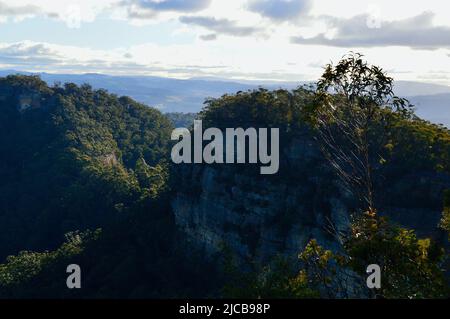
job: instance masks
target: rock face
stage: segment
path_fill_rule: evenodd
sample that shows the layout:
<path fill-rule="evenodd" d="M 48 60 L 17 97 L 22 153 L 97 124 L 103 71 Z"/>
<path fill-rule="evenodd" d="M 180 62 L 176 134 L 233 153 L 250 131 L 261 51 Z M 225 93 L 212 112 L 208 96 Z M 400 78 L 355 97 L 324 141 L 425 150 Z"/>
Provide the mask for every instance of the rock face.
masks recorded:
<path fill-rule="evenodd" d="M 284 152 L 285 167 L 290 166 L 290 170 L 296 168 L 294 172 L 280 171 L 281 176 L 265 177 L 247 174 L 246 169 L 233 165 L 184 167 L 180 169 L 182 182 L 181 189 L 171 202 L 178 226 L 186 233 L 189 239 L 211 253 L 217 252 L 225 246 L 244 259 L 250 258 L 262 262 L 268 261 L 279 254 L 295 257 L 311 238 L 315 238 L 324 246 L 337 248 L 332 229 L 346 230 L 348 223 L 348 206 L 346 196 L 336 186 L 313 143 L 307 140 L 296 140 Z M 314 172 L 318 170 L 322 172 L 318 177 Z"/>
<path fill-rule="evenodd" d="M 244 258 L 253 257 L 260 261 L 267 261 L 281 253 L 294 256 L 302 249 L 311 238 L 315 238 L 328 246 L 332 245 L 332 238 L 326 231 L 329 220 L 343 228 L 347 225 L 347 217 L 345 213 L 344 204 L 337 199 L 332 200 L 335 205 L 329 210 L 325 210 L 313 215 L 309 210 L 305 209 L 306 204 L 301 202 L 310 200 L 298 196 L 302 189 L 288 189 L 285 185 L 261 184 L 254 184 L 255 181 L 237 175 L 233 176 L 236 184 L 230 187 L 221 183 L 223 172 L 212 168 L 205 168 L 202 174 L 202 186 L 204 190 L 196 200 L 184 193 L 178 193 L 172 203 L 178 226 L 185 231 L 189 238 L 210 252 L 217 252 L 225 245 L 240 256 Z M 248 187 L 252 187 L 252 191 L 244 191 Z M 282 203 L 281 207 L 277 206 Z"/>
<path fill-rule="evenodd" d="M 29 93 L 19 94 L 18 99 L 17 108 L 19 112 L 23 112 L 31 108 L 40 108 L 40 102 L 41 96 L 39 93 L 35 92 L 31 92 Z"/>
<path fill-rule="evenodd" d="M 270 177 L 247 173 L 249 168 L 236 165 L 207 166 L 198 165 L 179 167 L 180 182 L 171 204 L 174 212 L 177 225 L 186 233 L 188 239 L 209 253 L 215 253 L 226 247 L 244 260 L 250 259 L 260 262 L 267 262 L 279 254 L 295 258 L 310 239 L 314 238 L 322 245 L 328 248 L 339 250 L 339 245 L 334 234 L 338 232 L 345 232 L 348 228 L 353 205 L 351 196 L 343 191 L 335 177 L 312 140 L 299 138 L 290 143 L 280 155 L 282 162 L 279 174 Z M 432 236 L 438 239 L 441 235 L 436 226 L 441 215 L 439 207 L 440 194 L 444 188 L 450 185 L 448 180 L 438 182 L 434 176 L 426 183 L 430 193 L 436 195 L 433 201 L 439 203 L 434 207 L 408 208 L 407 201 L 399 200 L 397 207 L 386 206 L 381 210 L 395 222 L 407 227 L 413 227 L 420 236 Z M 390 188 L 385 192 L 402 194 L 406 190 L 401 186 L 412 176 L 406 176 L 395 183 L 390 183 Z"/>
<path fill-rule="evenodd" d="M 15 88 L 11 86 L 5 85 L 0 86 L 0 102 L 7 101 L 9 99 L 13 99 L 17 110 L 22 113 L 29 109 L 36 109 L 41 107 L 42 94 L 36 89 L 32 88 Z"/>

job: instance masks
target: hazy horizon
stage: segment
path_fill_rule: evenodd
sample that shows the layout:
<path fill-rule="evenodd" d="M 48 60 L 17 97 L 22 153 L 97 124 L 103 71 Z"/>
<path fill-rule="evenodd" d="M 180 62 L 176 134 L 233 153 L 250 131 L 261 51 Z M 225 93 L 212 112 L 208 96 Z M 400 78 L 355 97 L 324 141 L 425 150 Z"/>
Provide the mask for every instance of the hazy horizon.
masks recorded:
<path fill-rule="evenodd" d="M 158 75 L 150 75 L 129 73 L 125 74 L 118 74 L 103 72 L 70 72 L 46 71 L 27 69 L 16 69 L 0 68 L 0 73 L 3 77 L 7 74 L 13 74 L 18 73 L 40 75 L 40 74 L 57 75 L 64 75 L 85 76 L 94 75 L 112 77 L 133 77 L 156 78 L 160 78 L 176 80 L 199 80 L 206 81 L 229 82 L 248 84 L 255 84 L 262 83 L 267 84 L 283 84 L 310 83 L 314 83 L 319 79 L 294 80 L 286 81 L 288 80 L 278 80 L 256 79 L 252 80 L 232 77 L 226 78 L 227 77 L 204 76 L 205 77 L 200 76 L 182 77 Z M 424 80 L 406 80 L 394 79 L 394 83 L 415 83 L 429 85 L 436 87 L 444 87 L 450 89 L 450 84 L 442 84 Z"/>

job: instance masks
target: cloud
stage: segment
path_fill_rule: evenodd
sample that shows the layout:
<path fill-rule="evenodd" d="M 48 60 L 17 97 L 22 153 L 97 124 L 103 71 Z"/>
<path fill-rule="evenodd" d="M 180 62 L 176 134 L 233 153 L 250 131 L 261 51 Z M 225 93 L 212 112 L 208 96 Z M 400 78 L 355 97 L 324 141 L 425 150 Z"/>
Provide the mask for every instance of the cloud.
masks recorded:
<path fill-rule="evenodd" d="M 0 0 L 0 21 L 8 22 L 8 18 L 13 18 L 13 22 L 19 22 L 26 18 L 43 17 L 60 20 L 66 23 L 68 28 L 79 28 L 82 22 L 91 22 L 95 20 L 96 16 L 110 5 L 113 0 L 105 0 L 100 3 L 95 3 L 95 1 L 79 0 L 78 3 L 68 4 L 56 0 L 38 1 L 26 0 L 20 1 L 21 5 L 16 5 L 12 6 Z M 36 2 L 39 6 L 35 5 Z"/>
<path fill-rule="evenodd" d="M 248 10 L 259 14 L 270 19 L 278 22 L 289 21 L 295 20 L 302 16 L 307 14 L 311 8 L 312 2 L 311 0 L 251 0 L 248 4 Z"/>
<path fill-rule="evenodd" d="M 188 0 L 190 1 L 182 0 L 140 0 L 137 1 L 142 8 L 146 8 L 151 9 L 157 11 L 165 11 L 188 12 L 194 12 L 202 10 L 207 8 L 210 4 L 212 0 Z"/>
<path fill-rule="evenodd" d="M 37 43 L 26 41 L 22 42 L 14 43 L 0 46 L 0 55 L 3 57 L 7 56 L 12 57 L 17 57 L 19 58 L 33 56 L 54 56 L 58 54 L 49 47 L 42 43 Z"/>
<path fill-rule="evenodd" d="M 199 36 L 201 40 L 206 41 L 213 41 L 217 39 L 217 35 L 213 33 L 211 34 L 201 35 Z"/>
<path fill-rule="evenodd" d="M 172 12 L 191 13 L 200 11 L 209 7 L 211 3 L 211 0 L 139 0 L 126 0 L 119 2 L 119 6 L 127 7 L 128 17 L 132 19 L 151 19 L 157 16 L 161 12 Z"/>
<path fill-rule="evenodd" d="M 306 38 L 302 36 L 291 37 L 291 43 L 310 45 L 323 45 L 339 47 L 372 47 L 403 46 L 418 49 L 432 50 L 450 47 L 450 27 L 446 26 L 433 26 L 434 13 L 430 12 L 424 12 L 414 17 L 401 20 L 393 21 L 380 21 L 374 26 L 371 15 L 359 15 L 348 19 L 344 19 L 331 17 L 320 17 L 326 21 L 334 35 L 329 37 L 322 33 L 310 38 Z"/>
<path fill-rule="evenodd" d="M 45 43 L 29 41 L 23 41 L 12 43 L 0 43 L 0 68 L 14 69 L 18 71 L 27 71 L 36 72 L 41 71 L 55 73 L 77 73 L 81 72 L 115 74 L 136 74 L 167 76 L 194 76 L 209 75 L 211 70 L 219 70 L 226 67 L 219 65 L 191 65 L 184 63 L 174 63 L 162 64 L 156 61 L 149 61 L 135 58 L 135 54 L 118 50 L 107 51 Z M 159 53 L 160 57 L 170 55 L 168 52 L 179 51 L 176 47 Z M 134 52 L 142 53 L 142 48 L 135 48 Z M 149 51 L 154 53 L 154 49 Z"/>
<path fill-rule="evenodd" d="M 30 4 L 18 6 L 11 6 L 1 1 L 0 2 L 0 17 L 13 17 L 20 20 L 21 19 L 28 16 L 33 16 L 39 14 L 43 13 L 42 12 L 40 8 L 34 5 Z"/>
<path fill-rule="evenodd" d="M 127 7 L 127 17 L 131 19 L 141 19 L 145 20 L 147 19 L 151 19 L 157 16 L 157 12 L 147 9 L 143 8 L 133 5 Z"/>
<path fill-rule="evenodd" d="M 57 52 L 53 50 L 48 46 L 44 44 L 40 43 L 35 43 L 27 41 L 15 43 L 10 44 L 0 45 L 0 61 L 2 64 L 6 64 L 18 66 L 34 66 L 51 65 L 59 63 L 61 60 L 61 56 Z"/>
<path fill-rule="evenodd" d="M 187 24 L 203 27 L 216 33 L 240 37 L 248 36 L 253 35 L 262 31 L 258 28 L 246 26 L 238 26 L 236 22 L 226 19 L 217 19 L 213 17 L 195 16 L 181 16 L 179 19 L 180 22 Z"/>
<path fill-rule="evenodd" d="M 13 6 L 3 3 L 5 2 L 0 2 L 0 15 L 7 16 L 28 15 L 33 14 L 37 14 L 41 12 L 40 8 L 34 5 Z"/>

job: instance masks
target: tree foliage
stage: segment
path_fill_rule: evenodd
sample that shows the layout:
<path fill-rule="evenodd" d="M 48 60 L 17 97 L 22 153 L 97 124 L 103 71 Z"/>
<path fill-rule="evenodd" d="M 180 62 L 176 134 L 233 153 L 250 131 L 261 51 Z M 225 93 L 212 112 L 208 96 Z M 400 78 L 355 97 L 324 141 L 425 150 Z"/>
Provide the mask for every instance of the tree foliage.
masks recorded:
<path fill-rule="evenodd" d="M 49 87 L 37 77 L 11 76 L 0 80 L 0 146 L 0 180 L 0 242 L 8 244 L 0 246 L 0 258 L 23 249 L 54 249 L 61 243 L 65 232 L 100 227 L 120 214 L 128 211 L 135 201 L 147 192 L 155 194 L 167 179 L 167 165 L 162 164 L 167 158 L 171 123 L 158 111 L 140 104 L 127 97 L 118 97 L 103 90 L 94 90 L 88 85 L 78 86 L 69 83 L 62 86 Z M 134 169 L 142 161 L 148 164 L 147 171 L 155 169 L 155 173 L 148 172 L 148 179 Z M 29 104 L 29 108 L 21 110 L 20 106 Z M 37 229 L 46 231 L 33 231 Z"/>
<path fill-rule="evenodd" d="M 368 65 L 360 54 L 353 53 L 346 56 L 335 65 L 329 64 L 325 67 L 325 71 L 317 84 L 315 101 L 310 109 L 310 119 L 317 129 L 317 137 L 322 151 L 337 173 L 347 190 L 354 194 L 361 203 L 363 209 L 374 209 L 374 174 L 385 159 L 382 153 L 382 148 L 386 143 L 386 133 L 390 115 L 392 111 L 407 117 L 409 104 L 407 100 L 395 96 L 393 90 L 393 78 L 389 77 L 380 67 Z"/>

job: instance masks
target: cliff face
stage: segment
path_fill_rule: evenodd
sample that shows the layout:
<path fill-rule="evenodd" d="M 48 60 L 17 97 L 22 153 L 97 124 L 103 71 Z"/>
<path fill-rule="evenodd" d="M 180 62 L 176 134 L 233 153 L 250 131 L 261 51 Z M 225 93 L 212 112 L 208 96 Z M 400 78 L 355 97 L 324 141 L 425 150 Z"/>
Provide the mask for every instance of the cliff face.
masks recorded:
<path fill-rule="evenodd" d="M 188 239 L 198 246 L 210 253 L 218 252 L 225 246 L 244 260 L 248 258 L 264 263 L 279 254 L 289 257 L 295 258 L 310 239 L 314 238 L 325 247 L 335 250 L 340 248 L 334 233 L 344 231 L 348 228 L 353 205 L 351 196 L 343 190 L 312 140 L 307 138 L 293 140 L 280 156 L 283 162 L 278 176 L 264 177 L 248 174 L 245 168 L 241 168 L 237 165 L 205 166 L 200 165 L 179 167 L 180 184 L 171 204 L 173 209 L 178 227 L 186 233 Z M 392 182 L 382 193 L 394 197 L 405 192 L 404 184 L 407 180 L 416 182 L 405 184 L 424 188 L 430 195 L 429 200 L 437 205 L 418 207 L 408 207 L 408 200 L 403 196 L 396 206 L 386 204 L 380 211 L 402 226 L 414 228 L 420 236 L 431 236 L 439 240 L 446 237 L 436 228 L 441 215 L 440 202 L 441 191 L 450 185 L 448 178 L 439 178 L 432 176 L 426 179 L 420 171 Z"/>
<path fill-rule="evenodd" d="M 337 186 L 336 182 L 330 178 L 330 172 L 321 159 L 320 153 L 311 140 L 303 140 L 297 139 L 286 149 L 281 157 L 290 168 L 280 171 L 281 176 L 265 177 L 247 174 L 243 168 L 233 165 L 184 167 L 180 169 L 182 183 L 172 202 L 177 225 L 185 232 L 190 240 L 212 253 L 219 251 L 224 245 L 243 259 L 250 257 L 262 262 L 267 261 L 279 254 L 295 256 L 312 237 L 328 247 L 338 248 L 332 233 L 332 227 L 344 231 L 348 224 L 348 198 Z"/>

